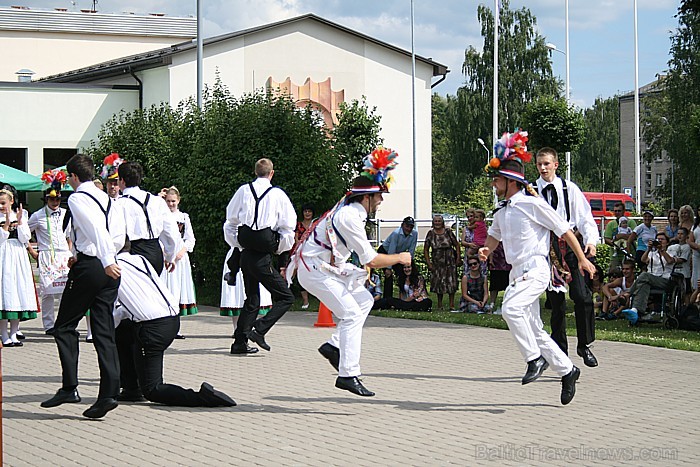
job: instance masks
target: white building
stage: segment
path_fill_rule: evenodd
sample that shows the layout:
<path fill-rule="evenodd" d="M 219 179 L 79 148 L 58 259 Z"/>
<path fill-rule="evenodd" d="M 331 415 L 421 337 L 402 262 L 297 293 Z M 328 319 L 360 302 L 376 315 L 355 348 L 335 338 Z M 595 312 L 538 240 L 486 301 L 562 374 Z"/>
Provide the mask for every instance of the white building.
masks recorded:
<path fill-rule="evenodd" d="M 300 103 L 312 103 L 323 112 L 327 122 L 332 122 L 338 104 L 365 96 L 369 105 L 378 107 L 385 144 L 401 154 L 395 175 L 397 181 L 382 208 L 382 218 L 401 218 L 412 211 L 414 168 L 417 175 L 418 218 L 429 218 L 431 213 L 431 88 L 442 80 L 448 71 L 444 65 L 422 57 L 416 58 L 416 168 L 412 162 L 411 56 L 409 52 L 310 14 L 205 40 L 203 70 L 205 84 L 213 84 L 217 75 L 235 96 L 261 88 L 283 86 Z M 196 44 L 190 41 L 165 48 L 136 54 L 48 77 L 37 83 L 0 84 L 0 100 L 12 99 L 13 108 L 23 109 L 18 115 L 0 115 L 0 155 L 4 147 L 26 148 L 28 173 L 39 173 L 43 168 L 47 148 L 75 148 L 83 146 L 96 137 L 99 127 L 118 109 L 131 110 L 163 101 L 174 105 L 196 94 Z M 60 131 L 51 130 L 60 119 Z"/>

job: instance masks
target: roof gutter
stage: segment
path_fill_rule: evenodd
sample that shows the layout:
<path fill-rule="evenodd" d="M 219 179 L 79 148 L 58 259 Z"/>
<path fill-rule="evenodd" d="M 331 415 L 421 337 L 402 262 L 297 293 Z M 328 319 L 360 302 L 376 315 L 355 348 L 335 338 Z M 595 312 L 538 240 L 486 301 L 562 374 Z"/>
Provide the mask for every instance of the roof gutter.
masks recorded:
<path fill-rule="evenodd" d="M 445 80 L 446 79 L 446 75 L 448 74 L 450 70 L 443 66 L 438 66 L 440 67 L 435 66 L 434 69 L 433 76 L 440 76 L 441 74 L 441 78 L 437 81 L 436 82 L 431 84 L 431 89 L 435 87 Z"/>

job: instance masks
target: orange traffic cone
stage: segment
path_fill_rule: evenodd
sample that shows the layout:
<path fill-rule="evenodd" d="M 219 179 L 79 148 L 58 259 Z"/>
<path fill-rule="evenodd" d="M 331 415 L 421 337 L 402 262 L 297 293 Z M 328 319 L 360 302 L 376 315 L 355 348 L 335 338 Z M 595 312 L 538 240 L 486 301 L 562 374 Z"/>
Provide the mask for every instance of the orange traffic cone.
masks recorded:
<path fill-rule="evenodd" d="M 314 325 L 316 327 L 335 327 L 336 325 L 333 320 L 331 311 L 320 301 L 318 314 L 317 321 Z"/>

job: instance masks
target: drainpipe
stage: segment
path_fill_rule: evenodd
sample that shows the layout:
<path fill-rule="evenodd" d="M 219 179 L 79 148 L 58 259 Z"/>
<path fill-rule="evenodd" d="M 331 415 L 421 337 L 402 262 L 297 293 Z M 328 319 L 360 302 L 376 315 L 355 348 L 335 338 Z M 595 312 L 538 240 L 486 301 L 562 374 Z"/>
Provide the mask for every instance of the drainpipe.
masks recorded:
<path fill-rule="evenodd" d="M 127 70 L 134 79 L 138 82 L 139 102 L 139 109 L 143 111 L 143 84 L 141 79 L 139 79 L 132 69 L 130 65 L 128 69 L 129 70 Z"/>

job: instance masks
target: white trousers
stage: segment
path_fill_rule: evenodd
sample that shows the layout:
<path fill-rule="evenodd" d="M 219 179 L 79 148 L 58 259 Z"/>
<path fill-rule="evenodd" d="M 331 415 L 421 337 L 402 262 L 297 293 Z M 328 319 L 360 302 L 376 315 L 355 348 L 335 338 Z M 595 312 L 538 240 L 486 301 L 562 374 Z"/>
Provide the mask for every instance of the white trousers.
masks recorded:
<path fill-rule="evenodd" d="M 45 331 L 53 328 L 55 320 L 55 299 L 60 299 L 62 294 L 41 294 L 41 309 L 42 321 L 43 327 Z"/>
<path fill-rule="evenodd" d="M 299 282 L 303 288 L 316 297 L 329 308 L 338 322 L 336 329 L 328 342 L 340 350 L 339 377 L 345 377 L 361 376 L 360 363 L 362 332 L 362 328 L 374 302 L 372 295 L 365 287 L 359 287 L 350 291 L 349 286 L 341 277 L 321 270 L 311 262 L 306 262 L 311 269 L 307 270 L 305 265 L 300 264 L 297 273 Z"/>
<path fill-rule="evenodd" d="M 506 321 L 510 331 L 524 359 L 528 362 L 541 356 L 547 361 L 552 369 L 561 377 L 567 374 L 573 369 L 573 363 L 552 339 L 544 329 L 540 315 L 539 298 L 547 288 L 550 280 L 550 267 L 545 257 L 535 257 L 524 264 L 513 268 L 510 274 L 510 283 L 505 292 L 502 308 L 502 316 Z"/>

